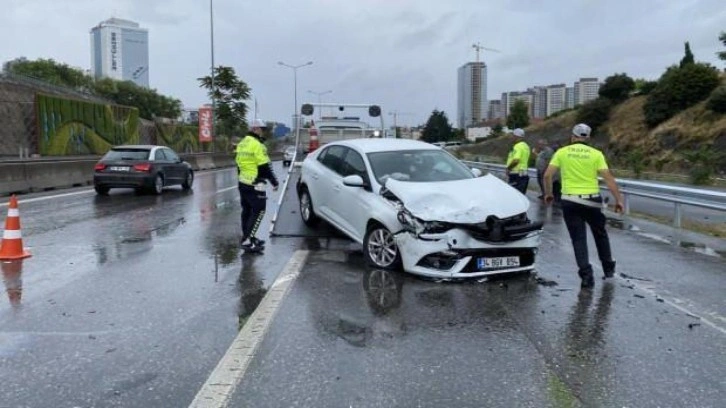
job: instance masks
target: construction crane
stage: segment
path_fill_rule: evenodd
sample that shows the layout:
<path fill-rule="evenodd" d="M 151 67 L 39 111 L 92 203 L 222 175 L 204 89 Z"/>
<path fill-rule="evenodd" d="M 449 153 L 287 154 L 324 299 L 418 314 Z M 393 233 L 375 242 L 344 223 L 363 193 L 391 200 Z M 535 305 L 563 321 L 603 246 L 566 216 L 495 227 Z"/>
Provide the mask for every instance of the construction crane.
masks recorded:
<path fill-rule="evenodd" d="M 476 62 L 478 63 L 480 60 L 480 52 L 483 50 L 491 51 L 494 52 L 501 53 L 501 51 L 495 49 L 489 48 L 483 46 L 479 43 L 478 42 L 472 45 L 472 46 L 476 51 Z"/>

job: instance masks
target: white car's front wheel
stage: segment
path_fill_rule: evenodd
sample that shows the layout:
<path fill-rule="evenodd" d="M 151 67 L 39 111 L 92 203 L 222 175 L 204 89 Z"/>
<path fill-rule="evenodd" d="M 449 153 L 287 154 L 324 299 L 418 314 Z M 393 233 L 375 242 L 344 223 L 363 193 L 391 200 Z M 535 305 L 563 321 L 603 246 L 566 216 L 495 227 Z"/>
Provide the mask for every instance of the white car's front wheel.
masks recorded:
<path fill-rule="evenodd" d="M 315 213 L 313 207 L 312 201 L 309 193 L 307 188 L 303 188 L 300 194 L 300 211 L 301 217 L 304 223 L 310 227 L 315 227 L 317 224 L 319 219 Z"/>
<path fill-rule="evenodd" d="M 401 257 L 393 234 L 386 228 L 379 224 L 375 224 L 368 228 L 364 238 L 364 255 L 368 264 L 381 269 L 392 270 L 399 269 L 401 264 Z"/>

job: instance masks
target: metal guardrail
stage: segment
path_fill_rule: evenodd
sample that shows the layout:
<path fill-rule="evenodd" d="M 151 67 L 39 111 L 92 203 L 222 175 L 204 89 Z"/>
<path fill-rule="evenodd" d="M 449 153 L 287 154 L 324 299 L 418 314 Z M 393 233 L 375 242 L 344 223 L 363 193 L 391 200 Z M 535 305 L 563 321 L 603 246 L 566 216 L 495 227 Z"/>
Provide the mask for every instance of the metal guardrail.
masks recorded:
<path fill-rule="evenodd" d="M 626 179 L 616 179 L 624 200 L 624 214 L 630 214 L 629 196 L 634 196 L 669 202 L 674 205 L 673 227 L 682 228 L 682 206 L 693 206 L 718 211 L 726 211 L 726 192 L 669 185 L 665 184 Z M 496 164 L 471 161 L 462 161 L 467 165 L 492 172 L 504 174 L 506 166 L 501 164 Z M 529 168 L 529 176 L 533 179 L 537 177 L 536 169 Z M 609 191 L 601 180 L 601 190 Z"/>

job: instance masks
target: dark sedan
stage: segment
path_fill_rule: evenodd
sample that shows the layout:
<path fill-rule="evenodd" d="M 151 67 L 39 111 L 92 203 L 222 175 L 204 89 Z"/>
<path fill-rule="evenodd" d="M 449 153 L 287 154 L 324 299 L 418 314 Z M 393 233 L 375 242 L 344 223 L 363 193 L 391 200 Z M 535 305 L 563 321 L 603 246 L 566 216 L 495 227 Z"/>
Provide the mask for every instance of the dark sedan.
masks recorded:
<path fill-rule="evenodd" d="M 194 178 L 194 173 L 191 165 L 183 160 L 171 149 L 165 146 L 143 145 L 114 146 L 94 167 L 94 186 L 97 193 L 103 195 L 107 194 L 111 188 L 135 188 L 137 192 L 149 191 L 155 194 L 160 194 L 165 186 L 180 185 L 186 190 L 191 189 Z"/>

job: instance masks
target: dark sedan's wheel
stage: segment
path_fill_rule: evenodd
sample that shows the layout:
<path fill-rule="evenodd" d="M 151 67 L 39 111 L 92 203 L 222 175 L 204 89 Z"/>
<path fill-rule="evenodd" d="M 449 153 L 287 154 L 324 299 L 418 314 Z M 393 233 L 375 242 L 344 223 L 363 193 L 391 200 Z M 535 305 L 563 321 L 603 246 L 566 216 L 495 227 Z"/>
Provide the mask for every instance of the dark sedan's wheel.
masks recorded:
<path fill-rule="evenodd" d="M 164 180 L 161 174 L 157 174 L 154 180 L 154 184 L 152 188 L 152 192 L 157 195 L 161 195 L 164 185 Z"/>
<path fill-rule="evenodd" d="M 96 185 L 94 188 L 97 194 L 100 195 L 108 195 L 110 189 L 109 187 Z"/>
<path fill-rule="evenodd" d="M 373 224 L 366 232 L 363 245 L 364 255 L 368 264 L 374 267 L 387 270 L 395 270 L 400 268 L 401 264 L 401 257 L 393 234 L 386 228 L 380 224 Z"/>
<path fill-rule="evenodd" d="M 311 227 L 317 226 L 319 219 L 315 213 L 310 195 L 307 189 L 305 187 L 300 194 L 300 211 L 301 217 L 305 224 Z"/>
<path fill-rule="evenodd" d="M 184 181 L 182 184 L 182 188 L 185 190 L 188 190 L 192 188 L 194 177 L 193 171 L 189 170 Z"/>

